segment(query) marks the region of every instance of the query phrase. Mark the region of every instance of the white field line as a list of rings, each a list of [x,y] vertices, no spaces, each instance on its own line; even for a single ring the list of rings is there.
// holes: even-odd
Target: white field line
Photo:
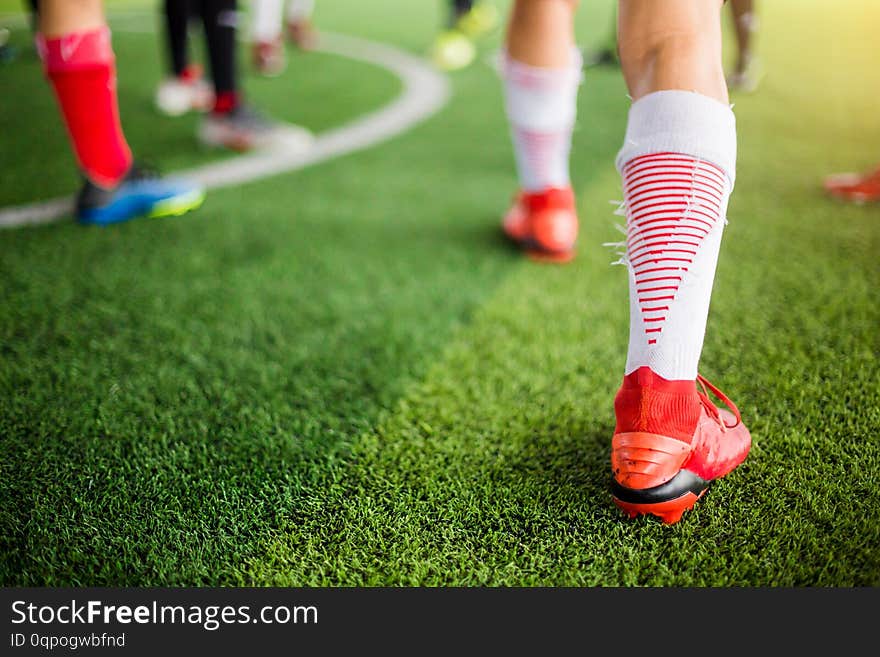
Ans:
[[[305,147],[302,139],[283,140],[270,150],[254,152],[180,172],[174,174],[200,182],[208,188],[231,186],[302,168],[372,146],[400,134],[439,111],[448,101],[450,94],[449,80],[423,59],[390,46],[351,36],[322,32],[318,49],[322,52],[339,55],[385,68],[399,77],[403,87],[401,93],[388,105],[342,126],[317,134]],[[0,208],[0,228],[49,223],[71,215],[75,198],[65,197],[30,204]],[[116,26],[117,31],[127,31]]]

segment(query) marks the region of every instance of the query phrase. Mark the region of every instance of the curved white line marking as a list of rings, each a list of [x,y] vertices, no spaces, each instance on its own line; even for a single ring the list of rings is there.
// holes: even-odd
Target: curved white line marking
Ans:
[[[342,126],[319,134],[304,148],[302,137],[284,142],[271,150],[256,152],[176,173],[202,183],[209,188],[236,185],[277,174],[292,171],[371,146],[394,137],[431,116],[445,105],[450,95],[449,80],[420,58],[390,46],[350,36],[321,32],[320,51],[366,62],[385,68],[398,76],[404,88],[397,98],[388,105]],[[49,223],[70,215],[73,210],[73,196],[0,209],[0,228]]]

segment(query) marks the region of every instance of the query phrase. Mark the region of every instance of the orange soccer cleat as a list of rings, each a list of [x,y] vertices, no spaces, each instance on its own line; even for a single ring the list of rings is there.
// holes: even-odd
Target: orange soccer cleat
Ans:
[[[699,375],[696,381],[667,381],[647,367],[642,367],[626,377],[615,399],[617,426],[612,442],[611,462],[613,475],[612,492],[614,502],[630,517],[651,513],[669,524],[675,523],[705,492],[713,481],[728,474],[745,460],[751,446],[751,435],[742,422],[738,409],[726,396]],[[708,398],[708,387],[732,412],[717,408]]]
[[[520,192],[503,219],[503,230],[508,237],[518,244],[535,260],[554,262],[568,262],[575,257],[575,245],[578,233],[578,221],[573,192],[570,188],[552,188],[536,193]]]
[[[865,174],[848,173],[829,176],[824,182],[824,188],[831,195],[840,199],[860,204],[880,201],[880,166],[872,172]]]

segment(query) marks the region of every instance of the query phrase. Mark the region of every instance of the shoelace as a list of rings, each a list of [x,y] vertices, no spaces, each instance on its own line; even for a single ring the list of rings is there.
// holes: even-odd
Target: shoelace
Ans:
[[[712,384],[704,377],[698,374],[696,379],[697,383],[701,389],[697,391],[702,405],[711,416],[725,429],[733,429],[741,423],[741,417],[739,409],[735,405],[722,391]],[[723,419],[718,409],[709,398],[709,390],[728,408],[732,411],[736,419],[735,423],[731,425],[726,423]]]

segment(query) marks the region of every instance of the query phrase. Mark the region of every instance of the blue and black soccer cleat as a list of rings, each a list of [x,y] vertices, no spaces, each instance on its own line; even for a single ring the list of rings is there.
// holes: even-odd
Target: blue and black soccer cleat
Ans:
[[[186,180],[162,177],[152,170],[134,165],[127,175],[115,188],[105,189],[87,180],[80,191],[76,203],[76,216],[79,222],[85,224],[107,225],[141,217],[151,217],[178,216],[197,208],[204,202],[205,190],[202,185]]]

